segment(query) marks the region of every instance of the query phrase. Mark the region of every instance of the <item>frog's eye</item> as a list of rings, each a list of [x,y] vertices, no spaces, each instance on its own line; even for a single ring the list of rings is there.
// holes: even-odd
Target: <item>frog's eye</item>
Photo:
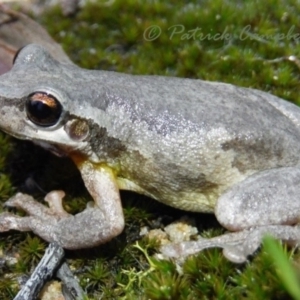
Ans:
[[[47,127],[54,125],[58,122],[62,112],[62,106],[58,100],[53,96],[47,93],[43,92],[36,92],[30,95],[29,95],[25,105],[26,107],[27,117],[35,124],[40,126]]]

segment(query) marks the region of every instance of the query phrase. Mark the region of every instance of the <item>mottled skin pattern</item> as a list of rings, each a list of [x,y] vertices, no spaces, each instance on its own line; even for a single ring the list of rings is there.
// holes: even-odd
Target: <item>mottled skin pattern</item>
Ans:
[[[50,234],[49,227],[44,235],[32,225],[36,220],[21,226],[11,214],[2,218],[2,232],[9,229],[32,230],[47,240],[58,240],[64,247],[73,249],[92,246],[110,239],[122,230],[124,221],[120,209],[105,211],[103,200],[110,207],[118,198],[118,189],[129,189],[149,196],[168,205],[186,210],[200,212],[214,212],[220,197],[225,200],[224,207],[235,206],[225,194],[237,187],[243,191],[236,195],[239,199],[253,174],[261,174],[271,169],[289,169],[292,174],[299,164],[300,142],[300,110],[294,105],[267,93],[216,82],[155,76],[135,76],[112,72],[84,70],[74,65],[57,63],[41,46],[29,45],[20,52],[12,70],[0,77],[0,129],[19,138],[30,140],[56,153],[67,154],[72,158],[82,173],[86,186],[100,208],[99,224],[86,225],[90,234],[96,236],[89,241],[80,242],[80,236],[69,245],[62,237],[65,233]],[[64,110],[57,123],[49,127],[36,126],[27,118],[24,104],[29,95],[38,91],[51,93],[61,104]],[[109,229],[106,238],[96,233],[111,222],[116,223],[117,229]],[[183,247],[165,251],[168,256],[190,254]],[[106,192],[91,179],[99,177],[102,182],[114,183]],[[255,227],[255,222],[250,223],[229,227],[233,230]],[[24,200],[20,199],[11,201],[8,205],[24,208]],[[222,212],[225,208],[218,205],[220,212],[217,216],[222,224],[226,226]],[[255,185],[251,197],[263,203],[265,198],[255,194]],[[274,196],[275,210],[287,205],[281,202],[277,205],[276,190]],[[76,225],[88,224],[88,219],[78,217]],[[263,188],[269,182],[267,177],[263,183]],[[275,225],[267,220],[264,225]],[[286,182],[278,175],[276,180]],[[227,247],[219,242],[215,246]],[[259,216],[258,211],[252,211]]]

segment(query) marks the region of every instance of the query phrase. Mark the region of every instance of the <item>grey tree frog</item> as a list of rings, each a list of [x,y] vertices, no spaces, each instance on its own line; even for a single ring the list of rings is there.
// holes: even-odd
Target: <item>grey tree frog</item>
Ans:
[[[107,71],[94,71],[82,69],[70,63],[57,62],[42,46],[31,44],[20,51],[11,70],[0,77],[0,129],[18,138],[29,140],[59,155],[69,155],[80,171],[86,187],[95,202],[74,217],[63,210],[62,203],[63,192],[53,192],[47,195],[48,207],[36,202],[30,195],[18,194],[7,201],[6,205],[24,210],[28,214],[23,218],[7,212],[0,214],[0,232],[14,229],[24,231],[31,230],[47,241],[56,241],[62,246],[68,249],[91,247],[107,242],[123,230],[124,220],[119,193],[120,189],[129,190],[146,195],[173,207],[188,211],[214,213],[221,224],[232,232],[219,237],[163,246],[161,252],[168,257],[185,256],[209,247],[222,247],[226,256],[233,261],[241,262],[259,246],[262,236],[266,233],[296,244],[300,237],[300,230],[297,224],[300,217],[300,110],[297,106],[265,92],[218,82],[157,76],[137,76]]]

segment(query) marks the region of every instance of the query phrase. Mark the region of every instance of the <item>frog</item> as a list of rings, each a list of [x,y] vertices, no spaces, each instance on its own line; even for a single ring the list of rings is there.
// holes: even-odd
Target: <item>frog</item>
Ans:
[[[45,198],[48,206],[37,201],[30,195],[19,193],[9,199],[4,205],[25,211],[26,215],[21,217],[9,211],[0,214],[0,232],[11,230],[32,231],[48,242],[55,242],[67,249],[77,249],[94,247],[109,241],[121,233],[125,223],[119,190],[129,190],[149,197],[168,205],[185,211],[214,214],[219,222],[228,232],[216,237],[163,245],[160,250],[165,257],[174,258],[186,257],[207,248],[221,247],[225,256],[233,262],[242,263],[259,248],[262,238],[267,234],[295,245],[299,241],[300,195],[300,109],[294,104],[266,92],[225,83],[167,76],[139,75],[126,74],[112,71],[83,69],[70,62],[59,62],[46,49],[37,44],[29,44],[20,50],[16,56],[12,69],[0,77],[0,129],[17,138],[31,141],[59,156],[68,156],[74,162],[93,201],[88,203],[84,210],[75,215],[67,214],[62,205],[64,191],[51,191]]]

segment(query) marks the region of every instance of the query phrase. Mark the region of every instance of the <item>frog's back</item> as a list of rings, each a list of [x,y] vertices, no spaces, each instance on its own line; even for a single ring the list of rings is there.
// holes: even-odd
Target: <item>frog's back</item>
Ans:
[[[110,105],[115,104],[126,109],[133,121],[143,121],[147,123],[150,129],[162,134],[166,134],[187,129],[196,129],[206,127],[214,128],[219,127],[224,127],[228,130],[248,130],[250,126],[252,131],[256,129],[261,131],[264,126],[268,129],[278,127],[278,129],[292,129],[289,122],[297,127],[297,132],[300,125],[300,111],[296,106],[270,94],[257,90],[239,87],[229,84],[191,79],[157,76],[134,76],[111,72],[103,72],[102,74],[109,79],[102,81],[106,89],[113,91],[113,96],[110,100]],[[159,124],[164,125],[165,132],[158,132]]]

